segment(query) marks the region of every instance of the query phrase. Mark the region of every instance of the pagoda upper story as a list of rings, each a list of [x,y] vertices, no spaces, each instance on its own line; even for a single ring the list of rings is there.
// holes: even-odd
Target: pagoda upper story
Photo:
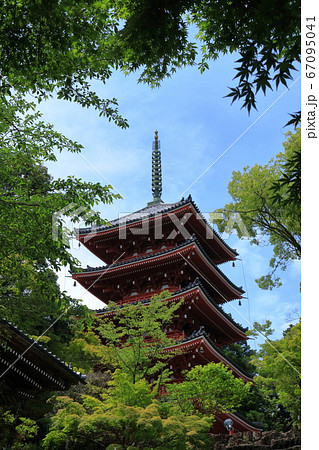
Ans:
[[[206,250],[199,242],[195,235],[189,239],[175,245],[166,247],[164,242],[157,251],[142,254],[138,253],[130,258],[122,258],[112,264],[95,267],[88,267],[81,272],[73,275],[76,280],[103,302],[125,300],[131,298],[132,301],[142,298],[149,297],[166,289],[172,292],[185,287],[191,282],[199,278],[216,303],[220,304],[235,299],[241,298],[244,291],[233,283],[228,278],[207,254]]]
[[[187,324],[186,317],[190,318],[189,311],[181,311],[183,322],[174,324],[172,330],[183,330],[184,336],[190,336],[193,330],[199,328],[203,325],[217,346],[246,339],[245,332],[236,324],[232,323],[224,312],[217,306],[234,299],[241,299],[244,292],[241,287],[236,286],[221,270],[220,265],[228,261],[234,261],[238,255],[236,251],[229,247],[213,229],[203,216],[190,196],[175,203],[164,203],[161,198],[162,189],[161,184],[162,179],[158,136],[156,131],[153,145],[152,170],[152,187],[153,199],[145,208],[112,221],[106,226],[82,228],[78,230],[78,240],[104,262],[100,267],[87,267],[72,275],[84,288],[106,304],[110,301],[114,301],[121,305],[126,303],[147,302],[155,295],[165,290],[171,291],[173,299],[184,297],[188,291],[190,304],[185,303],[182,309],[192,309],[191,322]]]
[[[77,230],[79,241],[106,264],[113,264],[119,260],[128,260],[138,256],[155,253],[163,249],[169,249],[188,241],[193,235],[205,249],[205,251],[215,265],[235,260],[238,255],[236,251],[228,246],[202,215],[190,195],[176,203],[161,203],[150,204],[144,208],[120,218],[110,221],[109,225],[81,228]]]
[[[104,263],[101,267],[88,267],[75,276],[82,285],[104,302],[126,300],[130,297],[152,295],[166,288],[173,292],[186,286],[198,277],[217,303],[223,303],[233,299],[240,298],[243,293],[242,288],[236,286],[226,277],[218,266],[228,261],[234,261],[238,255],[236,251],[228,246],[209,224],[190,196],[175,203],[164,203],[161,198],[162,188],[162,175],[158,135],[156,131],[152,156],[152,187],[153,199],[146,207],[118,219],[112,220],[108,225],[78,229],[78,240]]]
[[[152,189],[153,199],[146,207],[118,219],[113,220],[106,226],[82,228],[78,229],[78,240],[106,264],[110,265],[143,256],[148,256],[159,252],[164,249],[168,250],[184,243],[194,237],[203,248],[208,256],[215,265],[236,259],[238,255],[236,251],[228,246],[213,229],[203,216],[190,196],[175,203],[164,203],[161,198],[162,190],[162,179],[160,145],[157,131],[155,131],[155,138],[153,143],[152,160]]]

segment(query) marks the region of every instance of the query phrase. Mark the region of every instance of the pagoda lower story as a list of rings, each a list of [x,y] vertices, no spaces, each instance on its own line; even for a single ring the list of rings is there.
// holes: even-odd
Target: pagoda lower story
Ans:
[[[169,362],[173,382],[182,381],[182,372],[199,364],[203,365],[211,362],[222,363],[231,369],[232,373],[246,382],[252,382],[251,376],[243,371],[239,366],[223,354],[222,346],[246,340],[245,330],[224,312],[221,305],[235,299],[241,299],[244,291],[229,280],[219,267],[223,263],[236,260],[238,253],[230,248],[205,220],[190,196],[176,203],[167,204],[161,201],[161,180],[159,142],[156,133],[153,148],[153,160],[156,164],[153,168],[153,192],[154,200],[146,207],[119,220],[112,221],[110,225],[97,228],[83,228],[78,230],[78,240],[94,254],[102,260],[103,265],[99,267],[88,267],[80,272],[73,274],[73,278],[91,293],[107,305],[110,300],[120,305],[143,303],[146,307],[152,297],[165,290],[171,292],[170,303],[184,299],[175,318],[165,332],[172,340],[172,345],[164,351],[179,350],[177,355]],[[260,431],[260,429],[234,414],[230,414],[234,424],[235,431]],[[225,415],[219,417],[215,424],[214,433],[228,432],[220,423]],[[105,310],[97,311],[98,315],[112,316],[112,312]]]

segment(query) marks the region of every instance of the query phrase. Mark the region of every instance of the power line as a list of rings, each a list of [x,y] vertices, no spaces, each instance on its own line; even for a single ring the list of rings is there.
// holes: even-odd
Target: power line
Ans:
[[[233,142],[213,163],[196,178],[194,182],[190,184],[188,188],[177,198],[179,198],[183,197],[186,192],[190,190],[191,187],[195,184],[224,156],[248,131],[267,113],[285,94],[298,82],[301,77],[300,75],[291,85],[291,86],[286,89],[265,111],[238,137]]]
[[[255,328],[253,324],[252,325],[243,314],[230,303],[229,303],[232,308],[248,323],[250,327],[256,331],[259,335],[263,337],[263,338],[277,353],[287,364],[301,376],[301,373],[284,357],[281,352],[278,351],[272,343],[265,335]],[[225,301],[225,302],[229,302],[228,301],[223,295],[210,281],[204,274],[187,259],[179,252],[180,256],[198,273],[202,276],[205,280]]]

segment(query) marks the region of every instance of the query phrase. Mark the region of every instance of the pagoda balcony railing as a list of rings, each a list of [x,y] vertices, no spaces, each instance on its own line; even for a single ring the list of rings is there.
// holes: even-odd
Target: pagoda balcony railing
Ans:
[[[170,331],[166,332],[166,336],[170,339],[178,341],[179,340],[181,340],[185,338],[185,333],[182,331],[178,331],[174,330],[176,331]],[[157,341],[156,340],[149,337],[145,337],[145,342],[150,344]]]
[[[173,293],[176,291],[176,287],[167,287],[159,289],[158,289],[143,295],[139,294],[132,296],[124,298],[121,300],[115,302],[120,305],[135,303],[133,302],[139,301],[137,302],[144,301],[148,301],[155,295],[159,295],[163,290],[167,290]]]
[[[185,339],[185,335],[184,331],[178,331],[174,330],[176,331],[170,331],[166,332],[166,336],[171,339],[174,340],[180,340]]]
[[[178,384],[183,382],[185,380],[182,378],[176,378],[174,377],[169,380],[167,380],[167,384]],[[166,385],[161,385],[160,384],[158,393],[159,397],[163,395],[167,395]]]

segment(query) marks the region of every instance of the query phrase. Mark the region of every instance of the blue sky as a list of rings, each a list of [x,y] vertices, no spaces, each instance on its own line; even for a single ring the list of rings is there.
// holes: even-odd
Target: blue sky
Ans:
[[[88,181],[111,184],[124,198],[109,206],[101,206],[97,208],[107,220],[115,218],[120,214],[132,212],[145,206],[151,199],[151,154],[154,131],[158,130],[161,143],[163,178],[163,201],[168,203],[178,201],[181,195],[191,194],[202,213],[208,213],[230,201],[227,186],[234,170],[242,170],[243,166],[266,163],[280,151],[288,128],[283,127],[290,118],[288,114],[300,110],[300,79],[288,91],[283,87],[276,91],[258,97],[258,111],[253,111],[250,116],[238,101],[232,105],[229,98],[222,98],[229,93],[227,86],[233,86],[234,66],[234,57],[224,56],[212,64],[210,70],[201,75],[196,68],[186,68],[176,73],[174,77],[165,81],[159,89],[151,90],[148,86],[135,83],[138,77],[115,74],[106,85],[97,84],[93,86],[101,96],[118,99],[121,114],[128,119],[130,126],[126,131],[98,116],[96,111],[58,100],[51,100],[41,104],[39,108],[47,121],[54,124],[56,129],[85,146],[82,155],[64,153],[58,156],[58,163],[49,163],[49,171],[55,177],[65,177],[71,174]],[[248,299],[242,301],[242,307],[235,301],[225,307],[239,323],[249,327],[249,322],[271,320],[276,331],[274,337],[279,338],[292,317],[296,319],[300,311],[300,294],[299,290],[300,262],[293,262],[282,276],[283,286],[271,291],[264,291],[258,288],[254,280],[267,272],[271,248],[251,246],[247,240],[240,240],[234,235],[226,241],[239,252],[242,260],[237,262],[234,269],[230,263],[222,266],[222,270],[237,284],[245,289]],[[75,297],[81,298],[92,308],[103,307],[102,303],[85,294],[79,285],[75,289],[67,271],[62,270],[59,278],[61,286]],[[83,265],[101,265],[99,261],[87,251],[74,245],[74,253]],[[219,161],[188,190],[189,186],[242,134],[240,138]],[[300,76],[296,71],[295,80]]]

